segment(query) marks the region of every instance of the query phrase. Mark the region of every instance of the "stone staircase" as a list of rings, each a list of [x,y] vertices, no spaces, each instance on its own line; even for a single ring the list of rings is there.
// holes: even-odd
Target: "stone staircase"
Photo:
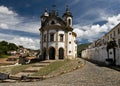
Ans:
[[[37,72],[42,68],[48,65],[52,62],[54,62],[54,60],[44,60],[46,61],[42,61],[38,63],[36,63],[30,67],[28,67],[28,68],[23,70],[23,71],[16,74],[14,75],[18,77],[24,76],[28,76],[33,74]]]

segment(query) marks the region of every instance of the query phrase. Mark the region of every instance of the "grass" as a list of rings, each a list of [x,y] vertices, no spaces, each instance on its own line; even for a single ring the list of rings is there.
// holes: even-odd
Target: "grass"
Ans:
[[[0,58],[6,58],[11,55],[0,55]]]
[[[44,76],[49,75],[47,76],[51,75],[50,76],[54,75],[52,76],[62,74],[65,72],[68,72],[81,65],[81,62],[77,60],[63,60],[61,61],[56,61],[45,67],[39,70],[37,73],[33,74],[33,76]]]
[[[33,76],[48,76],[46,75],[50,76],[54,76],[68,72],[72,71],[82,64],[82,62],[78,60],[59,60],[54,62],[53,62],[41,69],[39,71],[32,75]],[[13,75],[18,73],[29,67],[30,67],[34,64],[29,64],[25,65],[13,66],[8,67],[4,67],[0,68],[0,72],[12,74]]]
[[[32,66],[32,64],[26,64],[28,65],[24,65],[12,66],[6,67],[8,66],[4,67],[0,67],[0,72],[4,73],[8,73],[13,75],[18,73],[22,71],[27,68]]]
[[[10,74],[11,72],[11,68],[12,70],[13,66],[9,67],[0,67],[0,72],[2,73],[6,73]]]
[[[37,73],[33,74],[33,75],[37,76],[38,74],[40,76],[47,75],[52,72],[56,70],[64,65],[71,60],[62,60],[60,61],[56,61],[45,67],[39,70]]]
[[[26,64],[28,65],[24,65],[14,66],[11,70],[11,74],[13,74],[13,75],[18,73],[22,71],[27,68],[32,66],[32,64]]]

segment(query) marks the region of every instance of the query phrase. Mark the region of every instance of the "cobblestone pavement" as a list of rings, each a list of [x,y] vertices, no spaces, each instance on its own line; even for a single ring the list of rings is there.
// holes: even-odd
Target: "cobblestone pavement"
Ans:
[[[37,82],[33,82],[17,83],[9,83],[11,84],[5,83],[0,83],[0,86],[120,86],[120,72],[115,70],[104,67],[100,67],[92,63],[88,62],[86,62],[86,65],[84,67],[69,73],[61,75],[61,76],[56,77],[49,79],[48,79],[41,81]]]

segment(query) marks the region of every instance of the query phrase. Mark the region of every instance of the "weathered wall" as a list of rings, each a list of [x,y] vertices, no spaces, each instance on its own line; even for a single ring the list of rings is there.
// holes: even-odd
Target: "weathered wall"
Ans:
[[[94,60],[102,62],[106,62],[106,60],[108,57],[106,49],[106,46],[103,46],[94,48],[90,49],[87,49],[83,51],[82,52],[81,56],[82,54],[82,58],[86,58],[92,60]],[[120,48],[117,48],[115,49],[116,51],[115,55],[116,53],[116,58],[115,56],[116,60],[116,65],[120,65]],[[110,49],[109,52],[109,58],[114,58],[114,56],[113,49]]]

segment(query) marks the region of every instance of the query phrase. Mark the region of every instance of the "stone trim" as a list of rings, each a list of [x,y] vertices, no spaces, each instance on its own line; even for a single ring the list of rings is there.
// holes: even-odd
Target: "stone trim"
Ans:
[[[41,31],[41,51],[40,51],[42,55],[42,58],[40,59],[43,59],[43,31]]]
[[[55,50],[56,48],[55,58],[57,61],[58,57],[58,30],[56,30],[56,45]]]
[[[69,33],[65,32],[65,40],[64,45],[65,43],[64,54],[64,58],[68,58],[67,55],[67,46],[68,38],[68,34]]]
[[[46,59],[49,59],[49,50],[48,46],[49,42],[49,30],[47,30],[47,37],[46,50]]]
[[[64,31],[72,31],[73,29],[73,28],[66,26],[53,25],[49,25],[44,27],[43,26],[44,30],[50,30],[55,29],[53,30],[58,30],[62,29]]]
[[[75,51],[75,47],[74,44],[75,46],[74,41],[74,35],[72,35],[72,40],[71,38],[72,44],[72,54],[74,58]]]

